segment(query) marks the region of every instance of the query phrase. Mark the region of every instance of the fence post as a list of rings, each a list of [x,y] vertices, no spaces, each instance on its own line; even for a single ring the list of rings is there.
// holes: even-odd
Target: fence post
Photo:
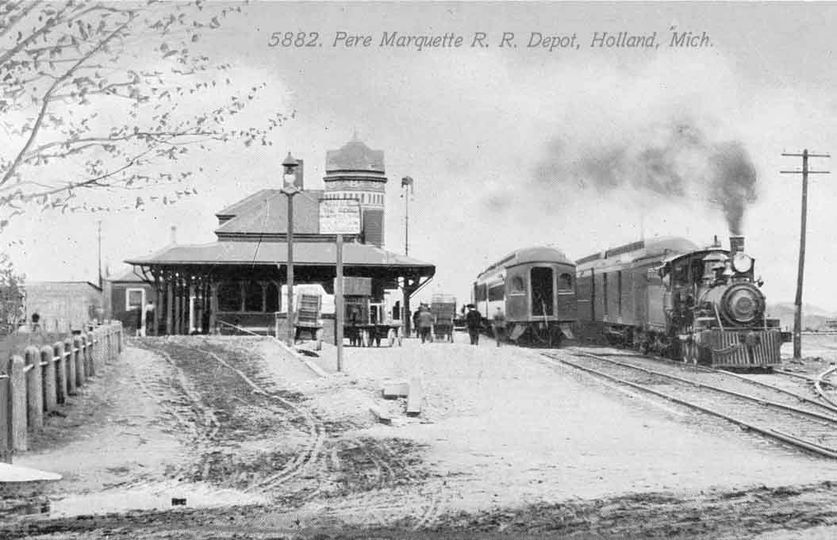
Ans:
[[[98,337],[99,333],[98,328],[94,328],[89,332],[91,349],[91,360],[92,370],[94,373],[98,373],[101,367],[98,361],[99,348]]]
[[[43,426],[43,384],[40,352],[37,347],[32,346],[25,348],[25,363],[28,370],[25,374],[26,381],[27,401],[27,411],[28,425],[31,430],[40,430]]]
[[[109,329],[106,325],[102,330],[103,336],[102,335],[103,345],[103,359],[105,364],[110,363],[111,346],[111,342]]]
[[[53,349],[49,346],[43,346],[40,351],[41,362],[43,378],[43,402],[45,411],[50,411],[56,409],[57,399],[56,377]]]
[[[27,429],[26,384],[24,368],[25,364],[22,357],[15,355],[8,362],[8,374],[10,378],[10,391],[11,411],[10,418],[12,447],[14,451],[23,451],[27,450]]]
[[[124,339],[123,330],[121,322],[114,322],[115,329],[117,337],[117,356],[123,352],[124,344]]]
[[[3,373],[0,377],[0,460],[7,463],[12,463],[13,445],[11,435],[12,431],[11,412],[11,386],[10,375]]]
[[[57,403],[65,403],[68,393],[68,386],[66,374],[64,348],[64,342],[56,342],[53,346],[53,351],[54,355],[53,360],[53,369],[55,370],[56,378],[56,395]]]
[[[86,332],[82,334],[84,345],[84,350],[85,368],[88,378],[96,375],[95,367],[93,363],[92,351],[93,341],[92,335],[90,332]]]
[[[64,340],[64,356],[65,360],[64,364],[68,395],[72,395],[76,394],[76,385],[75,366],[73,348],[73,340],[69,337]]]
[[[80,336],[75,336],[73,339],[73,361],[75,368],[76,386],[79,387],[83,386],[85,382],[85,375],[83,361],[83,356],[82,341]]]

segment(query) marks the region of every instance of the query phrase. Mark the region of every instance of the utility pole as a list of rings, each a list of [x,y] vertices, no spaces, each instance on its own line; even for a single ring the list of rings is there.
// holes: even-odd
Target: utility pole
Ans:
[[[409,176],[404,176],[401,181],[401,186],[403,190],[402,196],[405,200],[405,255],[409,255],[409,199],[413,191],[414,180]]]
[[[409,255],[409,202],[410,196],[413,192],[414,180],[409,176],[404,176],[401,181],[401,186],[403,191],[401,196],[405,199],[405,255]],[[403,279],[403,284],[402,291],[403,295],[402,320],[403,333],[404,337],[409,337],[411,330],[409,304],[410,306],[409,278],[405,276]]]
[[[100,289],[102,289],[103,285],[102,260],[102,221],[98,219],[98,284]]]
[[[802,170],[779,171],[783,174],[802,174],[801,224],[799,250],[797,285],[795,303],[793,338],[793,360],[801,360],[802,293],[803,285],[806,238],[807,214],[807,200],[808,174],[829,174],[829,171],[815,171],[809,170],[809,158],[830,158],[830,154],[821,154],[811,153],[806,149],[801,153],[783,153],[782,156],[789,157],[802,157]]]

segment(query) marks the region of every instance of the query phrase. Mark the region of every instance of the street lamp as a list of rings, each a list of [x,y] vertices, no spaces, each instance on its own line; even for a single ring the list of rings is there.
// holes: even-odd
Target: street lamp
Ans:
[[[293,196],[302,191],[296,184],[296,177],[295,170],[299,163],[293,158],[289,152],[282,164],[284,169],[282,193],[287,196],[288,203],[287,218],[287,269],[288,304],[287,308],[288,336],[288,342],[289,346],[293,347],[295,340],[295,330],[293,296],[294,268],[293,263]]]

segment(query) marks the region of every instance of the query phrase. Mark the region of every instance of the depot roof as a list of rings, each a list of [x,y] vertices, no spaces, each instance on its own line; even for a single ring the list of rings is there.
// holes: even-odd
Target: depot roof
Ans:
[[[219,241],[214,243],[199,245],[172,245],[152,255],[126,260],[129,264],[150,266],[207,265],[274,265],[287,263],[287,242]],[[434,265],[403,255],[390,252],[373,245],[350,242],[343,245],[343,264],[347,266],[384,268],[396,270],[407,270],[428,276],[436,273]],[[315,241],[313,242],[294,242],[294,266],[336,266],[336,243]]]

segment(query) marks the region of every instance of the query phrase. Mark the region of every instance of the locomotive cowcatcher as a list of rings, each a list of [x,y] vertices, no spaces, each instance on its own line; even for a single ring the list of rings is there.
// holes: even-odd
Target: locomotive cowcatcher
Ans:
[[[762,281],[754,278],[754,259],[744,252],[744,237],[730,237],[730,250],[723,249],[717,241],[711,246],[701,249],[685,239],[669,238],[636,242],[578,260],[578,286],[579,320],[606,336],[611,341],[692,363],[727,368],[770,368],[780,364],[780,346],[789,337],[780,331],[778,319],[767,319],[765,297],[760,288]]]

